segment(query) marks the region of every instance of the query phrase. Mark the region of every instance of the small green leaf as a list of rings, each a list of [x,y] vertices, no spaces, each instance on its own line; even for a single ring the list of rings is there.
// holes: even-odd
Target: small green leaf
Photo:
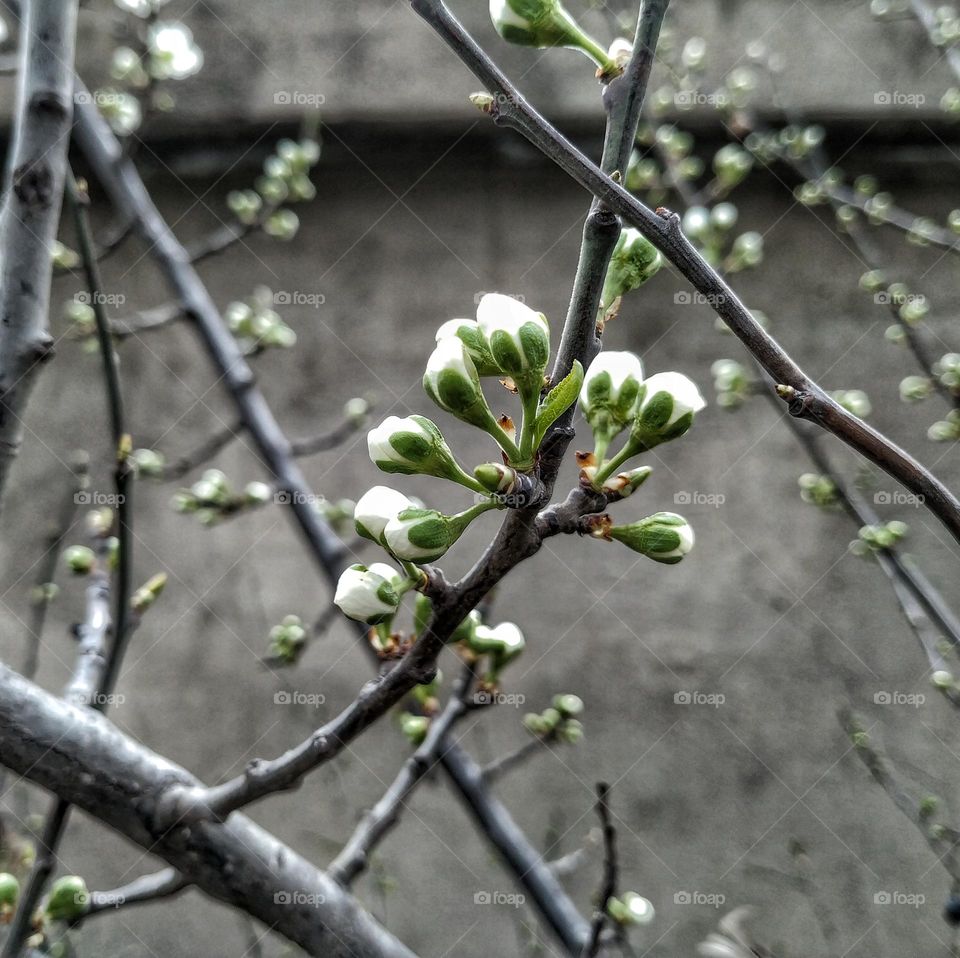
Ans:
[[[534,433],[534,448],[538,448],[549,427],[575,402],[580,392],[584,377],[584,371],[580,362],[575,360],[571,371],[562,381],[552,388],[541,404],[536,419]]]

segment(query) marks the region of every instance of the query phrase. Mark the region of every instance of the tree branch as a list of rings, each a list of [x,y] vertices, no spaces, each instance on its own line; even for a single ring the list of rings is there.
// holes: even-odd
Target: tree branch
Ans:
[[[187,772],[143,747],[93,710],[81,710],[55,697],[0,665],[0,759],[8,768],[73,804],[153,854],[161,856],[187,880],[212,897],[248,912],[311,954],[325,958],[414,958],[413,953],[377,924],[339,885],[243,816],[234,816],[228,823],[191,826],[179,822],[168,828],[157,827],[157,798],[174,782],[194,789],[201,784]]]
[[[16,121],[0,220],[0,421],[0,496],[22,442],[23,418],[30,391],[42,363],[52,355],[53,341],[47,326],[52,268],[51,250],[56,237],[64,185],[72,107],[73,73],[77,0],[29,0],[21,31],[21,62],[16,108]]]
[[[590,938],[582,953],[582,958],[594,958],[600,949],[602,932],[608,920],[607,902],[615,895],[618,876],[618,861],[616,841],[616,833],[609,807],[609,786],[605,783],[598,783],[596,809],[601,823],[604,845],[604,870],[601,888],[598,894],[596,910],[591,926]]]

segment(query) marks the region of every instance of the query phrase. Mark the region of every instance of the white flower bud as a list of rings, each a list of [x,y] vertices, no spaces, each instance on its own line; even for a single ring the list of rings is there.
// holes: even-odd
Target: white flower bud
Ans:
[[[499,376],[502,372],[494,360],[490,352],[489,345],[475,320],[465,319],[452,319],[442,324],[435,335],[437,343],[446,338],[455,337],[461,340],[466,348],[468,354],[473,361],[479,377]]]
[[[616,299],[644,284],[658,272],[662,264],[661,254],[639,231],[632,227],[624,227],[611,256],[601,296],[601,306],[609,310]]]
[[[630,440],[639,452],[683,435],[691,426],[696,413],[707,405],[695,383],[686,376],[677,372],[661,372],[653,375],[642,383]]]
[[[539,393],[550,350],[549,327],[545,317],[514,298],[491,292],[482,297],[477,310],[478,326],[488,344],[494,360],[500,369],[511,376],[521,386],[520,379],[535,384]]]
[[[482,487],[460,467],[436,425],[425,417],[413,416],[402,418],[390,416],[380,425],[368,433],[368,449],[371,460],[384,472],[410,475],[417,474],[428,475],[449,479],[477,491],[482,491]]]
[[[366,492],[356,504],[354,514],[356,530],[359,535],[385,546],[384,530],[388,522],[404,510],[411,508],[413,504],[409,498],[400,492],[385,486],[375,486]]]
[[[440,341],[429,358],[423,380],[424,390],[437,405],[464,421],[487,429],[493,418],[482,392],[476,368],[462,341],[455,337],[447,337]]]
[[[400,603],[400,594],[397,589],[404,579],[393,567],[384,563],[375,563],[368,567],[361,564],[352,565],[341,574],[333,601],[348,617],[371,625],[383,622],[395,615]]]
[[[603,351],[594,359],[585,375],[579,398],[582,411],[595,434],[602,435],[608,442],[632,420],[643,377],[643,367],[640,358],[629,352]]]

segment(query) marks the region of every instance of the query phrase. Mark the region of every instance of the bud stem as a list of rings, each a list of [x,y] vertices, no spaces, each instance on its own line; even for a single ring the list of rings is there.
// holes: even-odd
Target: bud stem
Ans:
[[[601,489],[605,480],[611,475],[625,462],[640,451],[634,447],[633,443],[629,437],[622,449],[611,459],[602,464],[598,469],[593,478],[593,486],[598,489]]]
[[[535,388],[526,387],[521,389],[522,418],[519,451],[521,455],[519,461],[513,464],[520,468],[521,462],[532,464],[535,451],[533,447],[537,415],[540,398],[540,391]]]

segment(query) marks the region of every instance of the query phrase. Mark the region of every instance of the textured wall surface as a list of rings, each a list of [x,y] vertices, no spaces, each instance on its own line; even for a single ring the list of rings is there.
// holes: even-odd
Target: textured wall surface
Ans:
[[[922,839],[871,781],[839,729],[834,710],[849,700],[863,712],[907,778],[950,799],[960,782],[953,712],[926,687],[927,667],[878,567],[846,553],[853,526],[801,503],[795,480],[809,466],[775,410],[759,398],[734,415],[710,404],[689,436],[651,457],[655,476],[617,513],[627,518],[676,507],[695,523],[698,547],[684,563],[668,568],[591,540],[553,540],[499,590],[496,616],[522,624],[529,644],[504,688],[527,701],[466,719],[459,738],[480,759],[494,758],[525,740],[520,716],[565,690],[587,701],[584,743],[541,755],[501,785],[501,796],[531,837],[552,858],[581,847],[593,827],[593,784],[613,782],[624,888],[635,888],[656,904],[657,920],[635,938],[640,953],[663,958],[689,955],[726,907],[755,905],[760,936],[778,956],[946,955],[947,928],[938,916],[948,882]],[[300,345],[255,361],[263,389],[291,436],[308,435],[334,423],[347,397],[375,391],[379,414],[435,413],[418,384],[437,324],[472,311],[484,290],[521,295],[559,326],[569,294],[586,200],[579,190],[508,139],[477,138],[460,106],[472,83],[399,2],[281,4],[199,3],[187,17],[208,52],[217,92],[183,99],[187,118],[271,116],[276,84],[326,89],[332,118],[393,117],[429,104],[430,116],[459,119],[450,131],[418,127],[402,145],[332,129],[297,243],[286,247],[255,236],[201,268],[221,307],[261,282],[302,302],[322,294],[323,305],[284,307]],[[170,587],[133,641],[114,718],[122,728],[211,783],[235,773],[253,756],[274,756],[350,700],[369,672],[350,630],[338,622],[292,672],[262,666],[268,628],[289,612],[313,618],[329,599],[285,514],[273,507],[207,531],[170,509],[171,486],[140,482],[137,487],[136,578],[166,570]],[[908,354],[882,341],[889,315],[855,287],[863,266],[819,214],[800,207],[774,176],[738,195],[742,227],[763,231],[769,252],[764,267],[736,282],[748,305],[768,312],[780,341],[828,388],[865,387],[874,401],[873,422],[957,483],[957,451],[921,438],[941,408],[907,409],[896,400],[896,383],[913,370]],[[527,908],[475,903],[477,893],[516,891],[439,777],[419,789],[358,890],[380,919],[423,956],[520,954],[536,923]],[[64,494],[66,452],[87,447],[98,465],[93,488],[109,490],[98,358],[65,338],[34,394],[27,441],[0,523],[0,656],[19,662],[42,526]],[[872,82],[938,85],[896,26],[880,30],[857,3],[678,5],[682,31],[718,32],[731,51],[746,24],[796,52],[787,66],[798,102],[833,112],[870,112]],[[178,456],[232,416],[193,332],[183,324],[123,344],[122,369],[135,441]],[[409,752],[393,721],[384,721],[298,791],[255,806],[252,816],[319,864],[329,860]],[[735,340],[716,331],[708,308],[676,301],[686,285],[667,268],[627,305],[608,333],[608,347],[636,350],[650,371],[680,368],[709,389],[712,360],[742,354]],[[176,901],[97,920],[79,935],[82,955],[243,955],[250,944],[244,921],[190,892]],[[63,866],[106,889],[159,864],[78,815],[62,850]],[[184,239],[198,236],[226,216],[223,195],[254,175],[241,168],[220,179],[150,178],[164,212]],[[952,265],[885,236],[885,253],[929,293],[943,343],[959,344]],[[379,480],[360,439],[303,463],[313,485],[330,497],[355,497]],[[957,548],[922,510],[907,506],[883,511],[908,521],[923,569],[949,595],[955,592]],[[82,588],[67,582],[48,625],[38,678],[48,689],[62,686],[73,656],[67,627],[82,613]],[[104,266],[107,286],[126,296],[123,312],[164,301],[163,282],[133,243]],[[924,186],[925,153],[888,173],[904,204],[924,213],[960,205],[955,175]],[[555,115],[587,110],[595,91],[567,93],[559,55],[540,61],[526,80]],[[451,576],[466,570],[496,522],[480,521],[442,563]],[[438,411],[436,418],[465,462],[489,459],[489,445]],[[266,477],[243,439],[215,460],[237,482]],[[812,901],[796,892],[786,845],[794,839],[807,849],[819,894]],[[586,911],[601,869],[595,847],[567,885]],[[443,508],[462,501],[437,481],[413,479],[398,483]],[[277,704],[276,693],[289,689],[326,698],[318,709]],[[874,704],[882,692],[926,695],[920,707]],[[922,906],[874,903],[882,892],[925,896]],[[890,159],[864,152],[844,161],[854,174]],[[677,702],[679,692],[724,698],[718,707]],[[817,919],[825,914],[840,932],[831,951]],[[827,448],[851,473],[857,466],[835,441]],[[62,279],[54,291],[59,304],[77,287]],[[266,955],[281,954],[283,943],[268,938]],[[460,4],[484,32],[483,15]]]

